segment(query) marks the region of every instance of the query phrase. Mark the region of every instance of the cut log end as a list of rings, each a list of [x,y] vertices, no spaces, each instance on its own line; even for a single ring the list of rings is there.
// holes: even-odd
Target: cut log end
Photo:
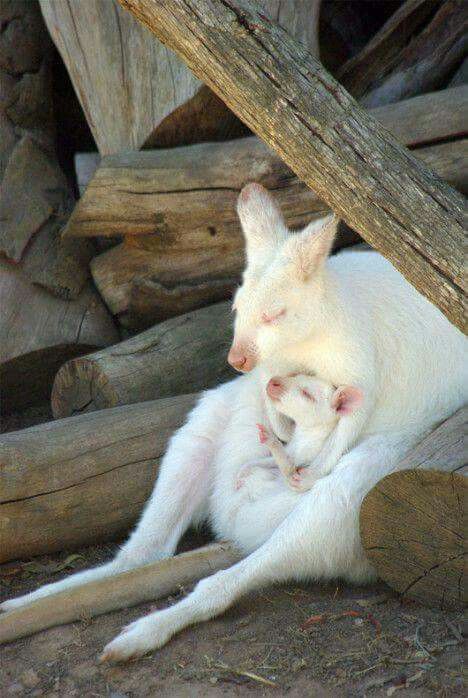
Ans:
[[[115,391],[109,383],[98,362],[91,361],[86,358],[78,358],[62,365],[55,378],[51,398],[52,413],[56,419],[65,416],[73,416],[102,409],[113,407],[119,404],[119,400]]]
[[[465,558],[463,528],[463,515],[467,484],[466,478],[459,474],[435,471],[407,470],[390,474],[379,482],[368,494],[363,501],[360,517],[361,538],[365,551],[380,577],[405,597],[415,600],[425,605],[447,609],[463,608],[467,600],[464,588],[464,568]]]

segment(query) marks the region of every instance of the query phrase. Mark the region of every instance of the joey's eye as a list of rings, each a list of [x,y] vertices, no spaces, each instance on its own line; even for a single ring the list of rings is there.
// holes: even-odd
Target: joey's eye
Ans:
[[[283,308],[282,310],[274,314],[272,314],[262,313],[261,318],[261,322],[264,324],[273,324],[286,314],[286,309]]]
[[[301,394],[307,399],[313,401],[315,401],[314,397],[305,389],[301,389]]]

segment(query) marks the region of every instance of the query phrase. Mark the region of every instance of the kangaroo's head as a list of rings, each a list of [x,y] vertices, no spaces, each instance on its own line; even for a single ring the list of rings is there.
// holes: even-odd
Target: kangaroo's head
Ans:
[[[228,357],[229,363],[238,370],[244,372],[249,371],[260,361],[268,358],[288,345],[302,341],[313,335],[316,327],[323,321],[323,303],[325,263],[333,243],[338,221],[333,215],[311,223],[302,232],[291,233],[286,226],[280,210],[269,192],[260,185],[253,183],[243,188],[238,198],[238,212],[246,243],[246,265],[242,283],[235,295],[233,305],[235,313],[234,338]]]

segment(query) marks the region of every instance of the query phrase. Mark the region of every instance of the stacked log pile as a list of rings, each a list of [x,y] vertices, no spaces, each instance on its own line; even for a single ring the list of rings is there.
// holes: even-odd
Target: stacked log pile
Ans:
[[[230,28],[224,35],[206,29],[205,2],[155,3],[144,0],[88,0],[81,2],[7,0],[0,11],[0,383],[3,415],[50,398],[55,422],[1,437],[0,460],[0,547],[4,560],[111,538],[131,524],[149,493],[167,439],[184,417],[196,393],[229,378],[225,358],[230,338],[229,302],[243,267],[243,240],[234,207],[239,190],[252,180],[274,190],[289,226],[294,229],[333,210],[343,217],[337,248],[366,239],[384,254],[459,327],[465,326],[461,246],[462,194],[468,193],[467,151],[466,6],[463,0],[406,0],[399,3],[370,2],[365,22],[356,3],[277,0],[213,4],[211,20]],[[53,60],[64,62],[97,147],[96,153],[74,152],[77,181],[71,182],[59,166],[53,84]],[[120,481],[120,491],[100,505],[114,478]],[[47,493],[43,478],[53,478],[55,491]],[[69,531],[68,538],[56,539],[56,529]],[[77,514],[75,498],[85,503]],[[84,534],[89,521],[92,540]]]

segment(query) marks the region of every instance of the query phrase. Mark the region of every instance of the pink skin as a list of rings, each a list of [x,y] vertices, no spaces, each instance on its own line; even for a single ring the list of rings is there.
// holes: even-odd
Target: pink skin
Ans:
[[[261,423],[257,423],[257,428],[259,433],[259,437],[260,443],[268,445],[268,443],[273,437],[270,431]],[[303,467],[299,467],[294,474],[290,476],[291,483],[292,485],[296,484],[299,485],[301,481],[300,478],[300,472],[305,469]],[[241,483],[237,488],[238,490],[244,483],[243,479]],[[285,389],[281,386],[281,393]]]
[[[255,367],[255,359],[244,346],[233,345],[230,350],[227,359],[229,364],[236,370],[240,372],[249,372]]]
[[[274,401],[279,400],[283,394],[285,389],[284,385],[279,377],[275,377],[270,379],[267,385],[266,390],[268,396]]]

